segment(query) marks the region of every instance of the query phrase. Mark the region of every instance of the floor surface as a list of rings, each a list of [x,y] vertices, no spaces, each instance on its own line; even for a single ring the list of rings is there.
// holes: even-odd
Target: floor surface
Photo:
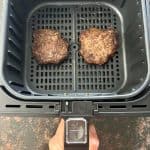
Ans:
[[[54,118],[22,117],[14,117],[0,116],[0,150],[48,150],[48,142],[50,138],[55,132],[58,125],[59,119],[60,118]],[[90,121],[90,122],[95,124],[100,141],[100,150],[150,150],[150,118],[146,118],[142,117],[141,118],[133,117],[99,117],[101,118],[96,118]]]

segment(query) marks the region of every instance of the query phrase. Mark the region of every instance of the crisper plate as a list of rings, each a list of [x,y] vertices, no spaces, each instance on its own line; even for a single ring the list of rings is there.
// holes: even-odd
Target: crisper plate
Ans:
[[[37,93],[47,94],[76,93],[110,93],[115,92],[119,90],[124,80],[124,73],[122,45],[121,35],[120,36],[120,47],[117,52],[115,56],[106,64],[101,66],[97,65],[91,65],[84,63],[83,59],[79,54],[79,36],[81,31],[86,29],[90,27],[96,27],[104,29],[111,27],[117,29],[120,34],[121,34],[121,23],[120,19],[115,11],[109,6],[102,4],[100,5],[71,5],[61,6],[49,5],[39,6],[33,13],[29,20],[28,29],[28,43],[30,47],[26,52],[26,57],[27,61],[26,68],[27,73],[26,78],[28,87],[33,91]],[[69,58],[62,63],[58,65],[48,64],[50,65],[38,65],[36,61],[32,58],[32,44],[33,40],[32,35],[34,30],[41,29],[55,29],[61,32],[63,37],[70,43],[70,50]]]

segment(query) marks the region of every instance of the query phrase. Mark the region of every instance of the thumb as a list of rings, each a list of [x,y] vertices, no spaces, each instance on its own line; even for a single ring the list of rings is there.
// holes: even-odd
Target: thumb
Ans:
[[[89,150],[98,150],[99,146],[99,139],[94,125],[90,125],[89,130]]]
[[[59,136],[64,138],[64,128],[65,124],[64,126],[65,122],[64,124],[64,119],[61,119],[61,120],[57,129],[55,136],[58,136],[59,138]]]

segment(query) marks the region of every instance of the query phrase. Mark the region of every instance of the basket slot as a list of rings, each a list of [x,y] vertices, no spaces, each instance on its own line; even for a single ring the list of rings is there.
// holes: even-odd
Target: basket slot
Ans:
[[[8,50],[8,55],[11,55],[15,60],[16,58],[16,62],[17,60],[20,64],[22,61],[20,57],[16,52],[9,49]]]
[[[14,70],[15,71],[19,73],[21,72],[21,70],[19,66],[20,65],[12,64],[13,63],[8,61],[7,63],[7,67],[9,67],[9,68]]]
[[[14,81],[9,81],[10,86],[16,90],[16,91],[21,92],[19,91],[24,91],[25,89],[23,84],[22,86],[22,83],[17,79],[15,79],[15,81],[13,76],[12,79]]]
[[[18,14],[14,8],[14,6],[12,2],[10,4],[11,9],[10,10],[11,13],[14,14],[15,19],[16,17],[17,23],[18,21],[21,25],[22,23],[22,22],[19,15]]]
[[[8,83],[14,87],[15,87],[16,90],[16,87],[18,88],[19,87],[19,89],[23,88],[20,86],[16,86],[17,85],[22,85],[22,81],[20,75],[22,74],[20,72],[15,69],[11,66],[7,66],[8,70],[9,75],[10,74]]]
[[[9,81],[9,85],[10,84],[21,88],[25,86],[23,84],[19,84],[19,83],[13,81]]]
[[[22,48],[20,42],[19,44],[17,40],[16,42],[16,39],[11,36],[8,38],[9,43],[12,45],[14,46],[12,47],[14,47],[19,51],[21,51]]]
[[[15,57],[11,57],[11,55],[8,55],[7,61],[8,59],[8,64],[13,64],[11,65],[16,66],[14,67],[18,69],[16,70],[21,70],[21,66]]]
[[[31,92],[27,91],[20,91],[21,94],[26,95],[31,95]]]
[[[19,41],[22,41],[22,36],[20,32],[19,33],[19,29],[18,31],[17,29],[12,23],[9,27],[9,30],[10,34],[14,35]]]
[[[15,25],[18,30],[20,30],[21,33],[22,30],[21,25],[13,14],[10,14],[10,18],[11,22]]]
[[[10,54],[14,53],[12,54],[16,56],[14,57],[16,57],[20,60],[22,60],[22,55],[20,51],[14,44],[12,41],[9,41],[8,49],[8,53],[12,53]]]

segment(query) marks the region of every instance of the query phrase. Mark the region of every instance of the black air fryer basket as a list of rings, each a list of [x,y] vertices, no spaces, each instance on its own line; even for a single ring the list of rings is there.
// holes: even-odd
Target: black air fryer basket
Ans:
[[[0,94],[1,98],[0,103],[2,112],[36,113],[45,114],[72,114],[89,115],[93,114],[134,113],[149,113],[150,104],[148,100],[150,92],[149,88],[150,70],[149,27],[148,29],[149,17],[149,0],[86,0],[80,1],[64,0],[4,0],[3,5],[1,38],[0,79],[1,89]],[[116,29],[119,33],[119,48],[113,58],[107,63],[103,65],[90,65],[85,63],[79,53],[80,44],[79,43],[79,36],[81,31],[91,27],[106,29],[110,27]],[[33,58],[32,53],[33,31],[39,29],[57,29],[69,43],[69,58],[59,65],[48,64],[50,65],[39,65]]]

